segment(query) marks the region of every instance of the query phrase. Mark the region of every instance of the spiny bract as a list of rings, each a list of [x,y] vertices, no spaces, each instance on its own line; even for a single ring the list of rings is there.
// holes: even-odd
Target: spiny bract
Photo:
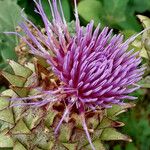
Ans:
[[[3,71],[2,74],[11,84],[11,88],[3,92],[2,93],[0,99],[0,118],[1,122],[0,135],[0,148],[9,148],[13,147],[13,150],[90,150],[91,148],[88,143],[89,143],[86,137],[86,135],[82,127],[81,120],[80,116],[75,107],[74,107],[70,113],[70,115],[65,118],[60,127],[60,130],[56,137],[54,131],[61,119],[63,112],[66,107],[64,102],[60,102],[48,103],[41,107],[32,107],[31,103],[39,102],[40,103],[42,99],[28,99],[21,101],[17,97],[25,97],[30,96],[37,94],[37,96],[41,93],[37,87],[47,90],[47,89],[51,90],[57,88],[60,82],[49,69],[47,66],[47,64],[40,60],[36,60],[33,64],[29,63],[23,66],[13,61],[8,61],[13,70],[15,74],[11,74]],[[117,121],[117,116],[121,113],[125,112],[129,108],[133,107],[135,105],[131,103],[127,103],[123,105],[113,104],[112,108],[94,111],[90,110],[85,112],[85,116],[88,129],[92,138],[93,145],[94,145],[96,150],[105,150],[103,143],[103,141],[119,140],[130,141],[132,140],[129,137],[118,132],[115,128],[125,125],[121,122]],[[15,101],[11,101],[10,97],[17,98]],[[47,98],[52,98],[48,96]],[[27,104],[31,104],[28,106]]]
[[[140,87],[136,84],[142,77],[144,68],[140,68],[138,67],[141,62],[141,59],[137,53],[133,53],[133,50],[128,51],[129,43],[133,41],[133,37],[124,42],[123,41],[123,37],[121,34],[112,36],[112,30],[106,27],[100,32],[100,25],[98,25],[94,31],[94,23],[92,20],[84,29],[80,24],[77,10],[76,1],[75,2],[75,34],[70,33],[64,16],[60,1],[59,2],[59,11],[58,9],[57,0],[52,0],[52,4],[49,0],[52,17],[53,17],[52,22],[49,21],[42,7],[41,1],[35,3],[37,8],[35,11],[42,17],[45,28],[45,33],[43,33],[30,21],[23,16],[25,21],[19,24],[20,26],[28,38],[23,37],[18,33],[8,32],[10,33],[17,34],[22,40],[26,42],[30,49],[29,52],[35,56],[41,57],[45,62],[46,66],[39,65],[41,64],[36,62],[36,71],[28,76],[26,76],[26,69],[23,71],[17,71],[17,66],[14,70],[16,77],[7,73],[2,73],[15,87],[12,86],[13,91],[17,93],[20,98],[16,97],[10,98],[11,107],[14,109],[20,108],[30,111],[37,111],[42,118],[47,111],[52,111],[59,112],[61,117],[51,116],[57,120],[48,126],[54,126],[54,135],[43,133],[49,141],[53,141],[54,147],[60,142],[58,133],[61,125],[63,126],[63,121],[67,123],[66,127],[70,126],[70,132],[66,128],[67,136],[67,141],[76,142],[71,138],[73,133],[79,133],[72,129],[78,127],[81,123],[92,149],[96,149],[92,143],[103,135],[105,137],[101,129],[96,134],[94,130],[99,129],[102,123],[101,122],[105,117],[110,121],[107,117],[107,108],[109,112],[112,106],[116,106],[124,109],[126,106],[123,101],[125,99],[135,99],[135,97],[127,95]],[[23,142],[21,137],[16,136],[16,139],[23,144],[24,144],[27,149],[32,149],[39,144],[38,143],[34,145],[33,143]],[[30,121],[23,121],[20,117],[27,118],[29,117],[23,115],[19,116],[19,123],[26,123],[28,128],[34,130],[34,128],[30,128]],[[34,29],[35,33],[33,34],[27,25],[27,23],[31,24]],[[15,126],[9,131],[18,131],[18,127],[15,119]],[[74,146],[80,149],[88,143],[81,143],[78,140],[80,146]],[[40,125],[39,129],[35,127],[35,132],[39,132],[38,130],[42,130]],[[93,121],[89,123],[88,119],[93,117]],[[18,91],[22,93],[23,90],[24,95],[19,95]],[[109,135],[108,139],[112,137],[114,135]],[[121,139],[129,140],[127,137]],[[45,129],[42,132],[50,131]],[[76,126],[72,125],[75,121]],[[109,127],[114,126],[110,123]],[[10,79],[14,77],[14,80]],[[109,130],[115,130],[111,128]],[[38,139],[34,137],[36,141]],[[91,132],[92,140],[90,134]]]

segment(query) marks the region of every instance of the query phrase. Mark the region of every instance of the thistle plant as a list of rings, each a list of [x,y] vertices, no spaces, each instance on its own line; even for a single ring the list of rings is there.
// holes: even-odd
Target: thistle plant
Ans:
[[[106,27],[101,30],[99,24],[94,30],[94,22],[92,21],[83,28],[80,24],[77,8],[76,0],[74,1],[75,7],[75,30],[74,34],[70,33],[62,9],[60,0],[59,1],[59,9],[56,0],[49,1],[51,12],[53,18],[50,23],[42,7],[41,0],[35,1],[36,7],[36,12],[42,17],[45,28],[45,32],[43,32],[24,16],[24,22],[20,23],[20,27],[24,32],[26,37],[16,32],[6,32],[18,35],[28,46],[28,52],[34,57],[33,62],[26,63],[24,66],[12,61],[8,61],[15,73],[2,72],[2,74],[11,84],[10,89],[3,92],[1,96],[0,120],[2,120],[0,143],[1,147],[13,147],[20,150],[36,150],[40,149],[53,150],[59,149],[80,150],[88,149],[97,150],[104,150],[103,141],[116,140],[132,141],[129,137],[118,132],[113,128],[125,125],[118,121],[116,116],[135,105],[132,103],[126,103],[126,99],[134,101],[135,97],[128,95],[139,88],[137,82],[141,79],[145,68],[140,68],[141,59],[138,52],[134,53],[134,50],[128,50],[128,46],[136,37],[135,35],[124,42],[122,34],[116,35],[111,34],[114,31]],[[27,24],[30,24],[34,30],[34,34],[30,29]],[[4,143],[1,139],[8,141]]]

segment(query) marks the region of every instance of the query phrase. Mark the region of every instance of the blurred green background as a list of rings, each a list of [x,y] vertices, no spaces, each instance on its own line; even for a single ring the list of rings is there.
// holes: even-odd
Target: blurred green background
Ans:
[[[118,33],[120,32],[124,34],[126,38],[141,31],[144,28],[150,26],[150,0],[78,0],[78,9],[81,23],[84,27],[92,18],[95,22],[95,27],[100,22],[102,29],[104,26],[108,26],[114,29],[114,33]],[[131,44],[131,48],[135,47],[135,50],[142,50],[140,54],[143,58],[142,65],[146,65],[147,67],[145,74],[142,81],[140,83],[143,88],[132,94],[138,97],[138,100],[136,100],[137,106],[132,110],[122,115],[121,120],[125,122],[126,126],[121,129],[124,133],[130,135],[133,140],[133,143],[117,142],[110,143],[108,149],[113,150],[150,150],[150,35],[148,31],[146,34],[140,37],[134,42]],[[7,65],[7,59],[11,59],[18,60],[14,50],[18,43],[17,37],[3,34],[2,31],[14,31],[20,21],[21,23],[21,17],[20,12],[24,7],[24,14],[38,26],[41,27],[43,26],[42,21],[39,15],[34,12],[35,5],[32,0],[0,0],[0,69],[9,69]],[[62,4],[65,15],[67,21],[70,22],[74,19],[74,5],[73,0],[62,0]],[[51,15],[49,7],[47,0],[42,0],[43,7],[49,19],[51,19]],[[4,90],[8,85],[6,81],[0,76],[0,91]],[[138,17],[135,15],[143,15]]]

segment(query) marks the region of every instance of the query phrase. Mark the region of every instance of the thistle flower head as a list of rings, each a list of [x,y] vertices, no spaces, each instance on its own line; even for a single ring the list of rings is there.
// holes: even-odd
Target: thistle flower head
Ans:
[[[74,35],[70,35],[68,28],[63,12],[60,1],[59,4],[60,9],[58,10],[57,0],[49,1],[51,12],[53,18],[51,22],[48,19],[42,7],[41,1],[35,3],[37,8],[36,12],[42,17],[46,33],[44,34],[31,22],[24,17],[25,21],[20,26],[32,42],[32,43],[27,39],[23,37],[22,38],[28,45],[30,48],[30,53],[37,55],[45,59],[52,68],[53,72],[59,79],[61,83],[60,87],[58,89],[43,91],[41,89],[41,95],[25,98],[21,98],[21,100],[27,99],[31,100],[34,98],[39,98],[41,99],[37,102],[26,103],[30,105],[41,106],[50,103],[61,101],[65,102],[66,108],[61,120],[56,129],[55,133],[57,133],[59,127],[64,119],[71,111],[74,106],[77,109],[81,118],[85,132],[91,145],[92,149],[95,149],[91,141],[85,121],[84,115],[86,111],[90,109],[94,111],[98,109],[108,108],[112,106],[112,104],[122,104],[124,99],[136,99],[128,94],[138,89],[139,87],[136,83],[140,80],[144,69],[138,67],[141,62],[141,58],[139,57],[138,52],[133,53],[133,50],[128,50],[129,43],[134,39],[133,37],[123,43],[123,35],[112,35],[112,31],[107,26],[100,31],[100,24],[94,30],[94,23],[92,20],[84,29],[80,24],[75,0],[75,28],[76,30]],[[29,28],[27,26],[25,22],[30,23],[36,31],[37,36],[33,35]],[[66,96],[60,96],[64,94]]]

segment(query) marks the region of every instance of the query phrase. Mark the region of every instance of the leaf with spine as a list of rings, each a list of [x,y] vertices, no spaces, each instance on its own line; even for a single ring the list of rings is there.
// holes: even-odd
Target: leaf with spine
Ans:
[[[106,128],[108,129],[104,129],[100,137],[101,140],[104,141],[118,140],[122,140],[130,142],[132,142],[131,138],[126,135],[123,134],[117,131],[115,130],[117,129],[111,128]]]
[[[14,128],[10,130],[12,131],[9,131],[13,134],[30,134],[31,133],[29,129],[28,129],[26,125],[22,119],[20,119],[16,124]]]
[[[13,70],[15,74],[16,75],[21,76],[25,78],[29,77],[32,73],[32,71],[28,68],[19,64],[19,63],[14,62],[16,61],[11,60],[10,59],[9,64]]]
[[[100,123],[100,125],[98,127],[99,129],[111,127],[120,127],[124,126],[124,123],[110,119],[106,117],[104,117]]]
[[[7,72],[2,71],[1,74],[14,86],[22,87],[25,83],[26,82],[26,78],[19,76],[11,74]]]
[[[19,22],[21,22],[21,18],[20,11],[21,13],[21,8],[17,5],[15,0],[1,0],[0,3],[0,63],[1,65],[0,65],[1,69],[7,66],[6,62],[8,58],[9,59],[17,59],[16,55],[14,51],[15,46],[18,44],[18,38],[16,36],[7,34],[3,34],[3,32],[15,31],[15,29]]]

